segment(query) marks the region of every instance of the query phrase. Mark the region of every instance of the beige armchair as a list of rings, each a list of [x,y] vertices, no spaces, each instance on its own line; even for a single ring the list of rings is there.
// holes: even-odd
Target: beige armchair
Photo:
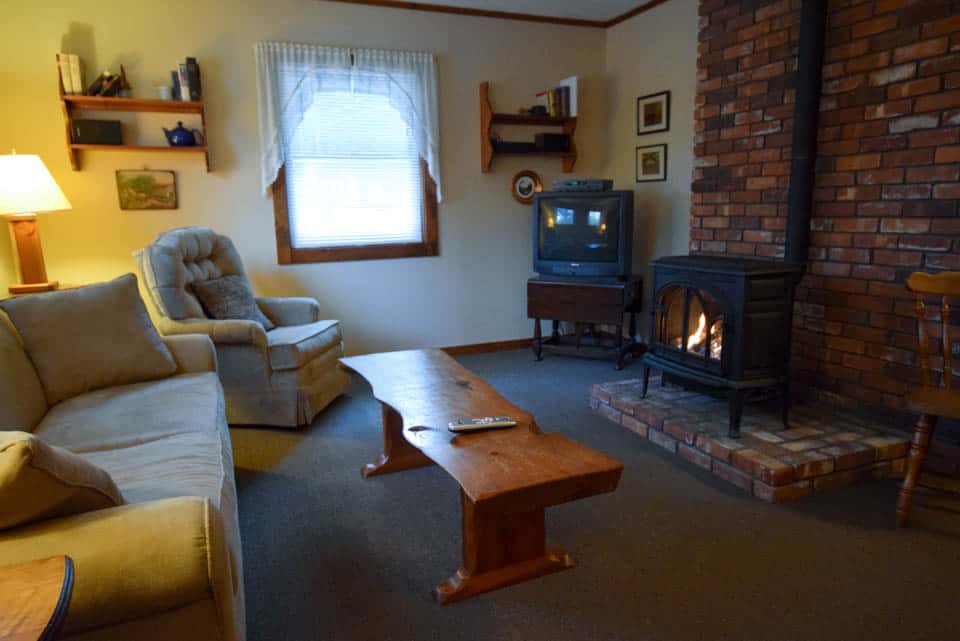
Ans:
[[[227,419],[230,424],[256,424],[295,427],[310,423],[314,417],[349,386],[349,379],[336,365],[343,353],[342,337],[338,320],[321,320],[319,303],[309,298],[256,298],[260,310],[277,326],[268,332],[257,322],[246,320],[214,320],[207,317],[190,287],[190,283],[232,275],[245,275],[241,259],[230,239],[207,228],[190,227],[166,231],[144,249],[135,253],[142,282],[155,315],[160,332],[165,335],[200,333],[210,336],[216,346],[220,377],[225,391]]]

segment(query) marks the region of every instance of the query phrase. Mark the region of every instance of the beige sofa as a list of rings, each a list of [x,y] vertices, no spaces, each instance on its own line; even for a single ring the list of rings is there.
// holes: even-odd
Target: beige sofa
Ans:
[[[309,298],[256,298],[259,309],[277,327],[268,331],[257,322],[249,320],[218,320],[207,318],[201,305],[191,289],[191,283],[233,275],[246,277],[240,256],[229,238],[204,227],[187,227],[165,232],[136,255],[141,280],[161,334],[204,333],[213,340],[218,354],[219,372],[225,393],[227,418],[231,425],[265,425],[297,427],[309,424],[317,414],[349,387],[350,378],[336,366],[344,351],[339,321],[321,319],[319,303]]]
[[[140,641],[203,640],[243,641],[246,637],[242,562],[231,447],[213,346],[205,335],[165,337],[178,369],[174,375],[154,381],[117,386],[84,393],[47,408],[35,426],[0,424],[0,429],[28,430],[46,442],[70,450],[108,472],[124,496],[126,505],[0,530],[0,566],[60,554],[70,554],[75,564],[75,584],[61,638],[88,641],[127,639]],[[18,332],[0,313],[0,385],[3,398],[44,398],[26,357]]]

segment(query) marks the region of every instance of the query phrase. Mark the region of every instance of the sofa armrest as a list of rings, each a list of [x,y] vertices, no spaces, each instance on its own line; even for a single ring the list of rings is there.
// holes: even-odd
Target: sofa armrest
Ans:
[[[159,318],[159,331],[165,335],[194,334],[204,334],[210,337],[215,344],[249,344],[265,350],[267,345],[267,340],[265,331],[261,325],[255,321],[245,320],[190,319],[180,320],[172,320],[168,318]]]
[[[286,297],[284,298],[257,298],[256,301],[262,312],[273,322],[278,326],[287,326],[308,324],[320,320],[320,307],[318,302],[312,298],[300,297]]]
[[[217,361],[215,348],[210,337],[204,334],[181,334],[161,337],[163,341],[171,352],[177,365],[177,374],[212,372],[217,372]]]
[[[64,636],[70,637],[84,631],[118,624],[212,599],[217,616],[206,638],[235,639],[234,610],[237,592],[233,587],[240,584],[233,553],[226,547],[223,517],[207,498],[181,497],[111,508],[0,531],[0,566],[62,554],[70,555],[75,565],[75,580],[69,608],[64,624]]]

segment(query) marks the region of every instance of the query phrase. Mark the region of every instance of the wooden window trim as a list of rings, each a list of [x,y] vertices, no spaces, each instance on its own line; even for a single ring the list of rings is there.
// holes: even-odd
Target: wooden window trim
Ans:
[[[318,248],[299,248],[292,246],[291,242],[285,171],[284,166],[279,170],[278,175],[272,186],[278,265],[291,264],[370,260],[439,256],[438,204],[436,184],[429,175],[426,162],[421,158],[421,174],[423,182],[423,210],[422,215],[423,241],[418,243],[396,243]]]

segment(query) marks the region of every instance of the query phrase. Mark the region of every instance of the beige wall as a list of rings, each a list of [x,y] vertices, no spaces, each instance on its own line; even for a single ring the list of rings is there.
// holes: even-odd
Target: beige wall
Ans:
[[[309,295],[319,299],[327,316],[342,319],[351,351],[476,343],[530,336],[531,328],[525,316],[525,279],[531,275],[530,212],[509,196],[509,178],[522,168],[538,171],[546,184],[561,174],[558,159],[497,158],[490,174],[479,172],[478,82],[489,79],[495,108],[508,112],[530,100],[533,92],[572,74],[581,76],[581,115],[577,138],[580,155],[575,175],[614,177],[618,188],[637,188],[636,267],[643,268],[653,256],[686,251],[692,147],[696,43],[696,8],[694,0],[674,0],[612,29],[602,30],[375,8],[313,0],[175,1],[161,5],[109,0],[16,2],[4,5],[0,30],[0,77],[7,97],[0,108],[0,149],[40,154],[73,204],[72,211],[42,215],[40,221],[49,277],[68,283],[94,282],[134,270],[131,254],[166,228],[205,224],[231,236],[237,243],[258,293],[265,295]],[[253,44],[262,39],[430,51],[438,54],[441,103],[441,145],[445,200],[440,210],[441,257],[291,266],[276,265],[271,200],[259,192],[257,118]],[[199,158],[153,153],[89,152],[82,155],[83,171],[71,172],[66,157],[54,58],[57,51],[77,52],[86,61],[86,74],[123,63],[138,96],[153,96],[153,85],[167,82],[168,70],[189,54],[197,57],[202,67],[213,173],[204,173]],[[177,171],[180,209],[166,212],[122,212],[117,205],[114,170],[145,167]],[[673,91],[671,132],[635,137],[635,97],[668,88]],[[663,141],[670,145],[667,183],[634,184],[634,148]],[[175,126],[176,117],[123,116],[145,144],[164,144],[160,126]],[[0,241],[0,289],[15,279],[10,246]]]
[[[610,155],[604,174],[613,178],[619,187],[635,189],[634,271],[646,277],[645,298],[642,328],[647,325],[652,280],[649,262],[659,256],[688,253],[689,217],[694,137],[694,104],[696,89],[697,19],[697,0],[672,0],[606,31],[606,74],[609,94],[610,132]],[[636,136],[636,98],[665,90],[671,90],[670,131]],[[668,145],[667,181],[635,183],[635,147],[662,144]]]
[[[579,175],[595,175],[604,162],[605,102],[602,76],[605,34],[600,30],[384,9],[310,0],[145,3],[107,0],[79,2],[16,2],[3,5],[0,61],[5,98],[0,127],[0,149],[40,154],[75,207],[72,211],[42,215],[40,221],[49,277],[70,283],[98,281],[135,269],[130,253],[169,227],[204,224],[230,235],[238,245],[256,289],[263,295],[311,295],[319,299],[327,316],[342,319],[351,351],[473,343],[531,336],[531,327],[525,316],[525,280],[531,273],[530,213],[509,196],[509,179],[519,169],[535,169],[547,183],[561,173],[557,158],[497,159],[490,174],[479,172],[478,82],[489,79],[495,108],[507,111],[532,101],[532,93],[570,75],[580,75],[583,85]],[[438,54],[441,103],[441,146],[445,201],[440,209],[441,257],[292,266],[276,265],[271,200],[259,193],[257,115],[253,44],[263,39],[429,51]],[[56,51],[78,52],[87,63],[87,73],[123,62],[137,95],[151,96],[154,84],[166,82],[169,68],[189,54],[197,57],[202,69],[213,172],[205,174],[199,159],[159,154],[107,152],[85,153],[82,172],[70,171],[65,153],[63,124],[56,92]],[[114,170],[145,167],[178,171],[180,210],[167,212],[122,212],[117,205]],[[141,119],[144,142],[163,143],[160,125],[175,126],[175,117]],[[0,287],[14,280],[8,243],[0,243]]]

